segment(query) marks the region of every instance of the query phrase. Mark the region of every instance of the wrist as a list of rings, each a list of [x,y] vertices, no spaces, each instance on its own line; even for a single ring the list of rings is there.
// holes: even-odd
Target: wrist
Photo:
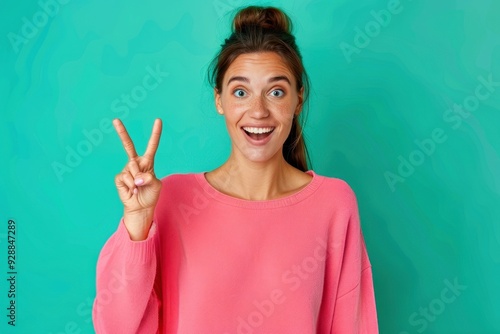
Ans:
[[[130,239],[134,241],[141,241],[147,239],[153,220],[154,214],[154,210],[150,211],[138,212],[130,213],[124,212],[124,223],[127,230],[129,234]]]

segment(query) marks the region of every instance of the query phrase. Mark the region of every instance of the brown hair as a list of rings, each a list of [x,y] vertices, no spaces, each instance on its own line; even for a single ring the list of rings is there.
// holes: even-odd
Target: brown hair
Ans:
[[[306,102],[309,94],[309,79],[302,62],[302,57],[295,41],[295,37],[291,34],[292,28],[292,22],[286,13],[275,7],[249,6],[238,11],[233,20],[232,33],[221,46],[221,50],[212,61],[209,66],[208,81],[221,93],[223,77],[230,65],[240,54],[270,51],[279,54],[286,63],[293,74],[297,84],[297,91],[304,87],[303,107]],[[303,110],[298,117],[294,117],[290,133],[283,146],[283,156],[288,163],[302,171],[307,171],[310,162],[302,131],[305,121]]]

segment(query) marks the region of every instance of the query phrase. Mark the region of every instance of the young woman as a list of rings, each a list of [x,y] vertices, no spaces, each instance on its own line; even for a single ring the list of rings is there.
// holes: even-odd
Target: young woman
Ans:
[[[325,333],[378,333],[376,310],[371,267],[360,226],[356,197],[350,186],[343,180],[319,175],[308,167],[306,150],[299,119],[308,92],[307,77],[291,28],[289,17],[278,8],[250,6],[239,11],[233,20],[233,32],[213,61],[210,74],[214,87],[216,110],[224,117],[232,144],[231,154],[225,163],[211,172],[169,175],[159,180],[154,173],[154,157],[160,140],[161,121],[156,119],[145,155],[138,156],[126,129],[118,119],[113,122],[130,160],[114,180],[124,206],[124,213],[116,231],[104,245],[97,262],[97,292],[93,308],[93,321],[97,333],[298,333],[302,334]]]

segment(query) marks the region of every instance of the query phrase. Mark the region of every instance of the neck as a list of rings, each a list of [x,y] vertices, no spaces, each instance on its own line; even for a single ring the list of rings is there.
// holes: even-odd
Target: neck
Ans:
[[[250,200],[266,200],[281,197],[293,186],[290,184],[291,180],[289,176],[294,172],[294,168],[286,162],[282,154],[278,154],[269,161],[263,162],[257,162],[249,161],[243,157],[239,157],[232,152],[228,160],[220,167],[220,173],[218,178],[219,186],[232,196]]]

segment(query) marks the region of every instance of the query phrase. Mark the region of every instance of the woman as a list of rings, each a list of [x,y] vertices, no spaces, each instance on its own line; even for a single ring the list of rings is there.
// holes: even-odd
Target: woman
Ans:
[[[214,85],[216,109],[225,119],[232,145],[231,155],[224,164],[210,172],[170,175],[160,180],[155,176],[153,164],[161,133],[161,121],[156,119],[145,155],[139,157],[123,124],[116,118],[114,125],[129,157],[129,162],[115,180],[119,195],[124,205],[124,213],[117,230],[104,245],[97,263],[97,294],[93,308],[94,325],[97,333],[362,333],[378,333],[371,267],[360,227],[356,196],[344,180],[318,175],[307,167],[306,150],[298,117],[307,98],[307,78],[287,15],[277,8],[250,6],[239,11],[234,18],[233,31],[214,60],[210,77]]]

